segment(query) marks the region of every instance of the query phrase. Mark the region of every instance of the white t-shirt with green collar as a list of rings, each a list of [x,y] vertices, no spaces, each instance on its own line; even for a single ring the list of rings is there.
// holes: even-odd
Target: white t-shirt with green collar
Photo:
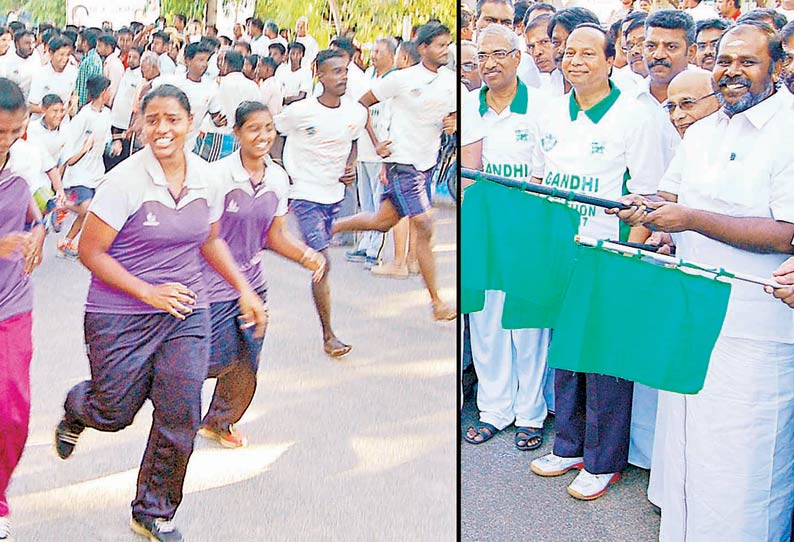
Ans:
[[[540,177],[545,186],[572,191],[597,197],[615,200],[625,193],[646,194],[656,193],[658,183],[664,172],[664,145],[662,135],[658,125],[645,107],[634,98],[611,85],[612,90],[603,100],[586,111],[582,111],[575,99],[575,92],[546,101],[538,123],[532,164],[534,177]],[[618,239],[620,234],[618,217],[605,214],[604,210],[589,204],[569,202],[582,216],[580,234],[601,239]]]

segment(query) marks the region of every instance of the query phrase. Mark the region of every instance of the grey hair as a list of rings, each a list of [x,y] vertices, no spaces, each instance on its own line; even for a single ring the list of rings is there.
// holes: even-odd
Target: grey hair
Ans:
[[[397,50],[398,45],[396,40],[391,37],[381,37],[376,39],[376,43],[382,43],[386,44],[387,48],[392,55],[395,55]]]
[[[140,62],[141,65],[147,64],[148,65],[155,64],[155,65],[159,63],[159,56],[155,52],[151,51],[145,51],[141,57]]]
[[[484,38],[494,36],[505,38],[508,42],[510,47],[517,50],[522,51],[521,38],[511,29],[503,25],[491,24],[479,31],[477,37],[477,45],[479,46]]]

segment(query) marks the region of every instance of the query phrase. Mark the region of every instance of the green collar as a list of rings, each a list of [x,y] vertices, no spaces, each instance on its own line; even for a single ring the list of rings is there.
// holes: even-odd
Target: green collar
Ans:
[[[599,122],[616,102],[620,94],[620,90],[610,80],[609,83],[611,90],[607,96],[589,109],[583,112],[595,125]],[[572,122],[576,120],[581,110],[581,109],[575,98],[575,91],[570,92],[569,107],[570,118]]]
[[[519,114],[526,114],[528,109],[528,90],[525,84],[519,79],[516,93],[510,105],[510,111]],[[483,85],[480,90],[479,97],[479,114],[483,117],[487,112],[489,108],[486,99],[486,94],[488,90],[487,86]]]

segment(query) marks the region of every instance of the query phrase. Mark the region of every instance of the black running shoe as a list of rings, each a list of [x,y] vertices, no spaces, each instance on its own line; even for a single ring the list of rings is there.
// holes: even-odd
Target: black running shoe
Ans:
[[[73,423],[69,424],[63,419],[57,426],[55,434],[55,446],[58,456],[62,459],[67,459],[72,454],[79,436],[84,428],[82,425]]]
[[[180,532],[176,528],[171,520],[160,518],[150,518],[142,516],[137,518],[133,517],[130,524],[131,529],[136,533],[145,537],[151,542],[182,542],[183,538]]]

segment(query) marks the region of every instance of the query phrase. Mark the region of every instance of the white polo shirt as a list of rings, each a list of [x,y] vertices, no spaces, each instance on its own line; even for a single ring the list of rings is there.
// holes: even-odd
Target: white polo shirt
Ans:
[[[130,69],[128,68],[122,77],[111,110],[111,123],[113,127],[126,130],[130,124],[138,89],[143,79],[140,68]]]
[[[353,141],[359,138],[365,127],[367,114],[365,108],[360,104],[343,97],[339,107],[333,108],[325,107],[315,98],[309,97],[285,107],[281,114],[275,117],[276,129],[287,138],[283,154],[284,167],[293,181],[290,199],[300,199],[325,204],[337,203],[343,199],[345,186],[339,179],[343,175]]]
[[[392,120],[390,130],[392,155],[386,159],[389,162],[412,165],[418,170],[425,171],[433,167],[437,160],[444,117],[457,110],[456,97],[456,88],[458,84],[454,73],[444,67],[439,68],[437,72],[432,72],[421,63],[393,73],[388,76],[373,82],[371,90],[379,101],[392,99]]]
[[[302,67],[295,71],[292,70],[289,61],[278,67],[275,74],[275,78],[279,81],[282,87],[284,98],[288,98],[297,97],[300,92],[304,92],[308,97],[311,93],[313,80],[311,71]]]
[[[461,105],[462,109],[460,127],[461,125],[460,143],[461,147],[467,146],[483,139],[485,135],[480,119],[479,108],[479,90],[468,91],[466,87],[461,84]]]
[[[94,145],[78,162],[71,166],[67,166],[63,178],[63,186],[66,188],[80,185],[90,188],[95,188],[105,173],[103,158],[105,147],[111,140],[111,110],[105,106],[101,111],[94,110],[90,102],[85,104],[71,122],[69,127],[65,152],[64,156],[68,159],[75,155],[81,148],[86,137],[92,136],[95,141]]]
[[[498,113],[487,105],[486,98],[488,86],[483,86],[477,94],[476,118],[462,119],[464,123],[479,123],[483,134],[482,143],[482,161],[484,173],[492,174],[520,180],[530,180],[532,173],[533,150],[536,144],[537,129],[536,123],[543,110],[543,100],[540,93],[534,89],[530,89],[519,79],[516,93],[509,107]],[[464,110],[471,115],[472,109]]]
[[[28,102],[39,106],[44,96],[50,94],[55,94],[59,96],[65,105],[68,105],[70,99],[75,90],[78,71],[77,67],[67,64],[60,73],[55,71],[50,62],[40,69],[32,78]]]
[[[232,72],[222,77],[218,89],[218,110],[226,117],[227,123],[225,127],[213,127],[211,131],[216,133],[227,134],[232,134],[236,108],[244,101],[257,101],[261,100],[261,93],[259,88],[256,83],[246,77],[240,72]]]
[[[582,111],[576,101],[574,91],[568,96],[554,98],[543,105],[544,113],[539,117],[533,161],[533,176],[542,178],[545,186],[559,188],[593,196],[615,200],[625,193],[650,194],[656,193],[659,180],[664,172],[664,164],[662,156],[663,144],[659,128],[645,107],[634,98],[621,92],[615,85],[609,95],[587,111]],[[570,202],[570,206],[577,210],[582,218],[580,233],[600,239],[618,239],[620,233],[618,217],[605,214],[604,210],[589,204]]]
[[[794,122],[794,113],[782,94],[777,93],[759,104],[730,118],[721,110],[699,121],[688,128],[671,164],[659,185],[659,190],[678,195],[678,202],[689,207],[735,217],[761,217],[794,223],[794,156],[790,148],[790,132]],[[789,308],[763,291],[758,285],[737,281],[733,284],[722,334],[730,337],[787,343],[794,343],[794,319]],[[678,257],[767,278],[788,256],[784,254],[761,254],[745,251],[695,233],[687,231],[675,235]]]

